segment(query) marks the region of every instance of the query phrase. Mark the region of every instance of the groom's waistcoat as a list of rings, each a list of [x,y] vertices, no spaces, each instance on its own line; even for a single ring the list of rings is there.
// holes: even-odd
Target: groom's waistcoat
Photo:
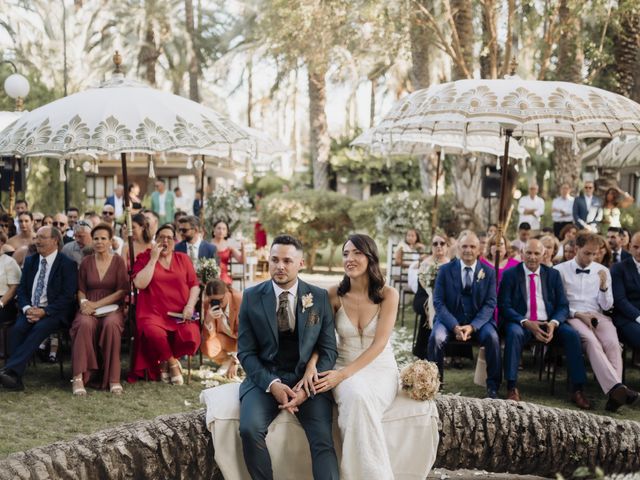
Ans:
[[[277,353],[274,358],[274,361],[276,365],[276,373],[283,372],[290,373],[294,373],[299,360],[299,345],[297,328],[293,331],[288,330],[279,332],[278,336],[279,348]]]

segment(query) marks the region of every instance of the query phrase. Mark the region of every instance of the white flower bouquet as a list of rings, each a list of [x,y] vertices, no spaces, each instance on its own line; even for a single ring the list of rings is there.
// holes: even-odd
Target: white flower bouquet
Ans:
[[[423,360],[418,360],[406,366],[401,370],[400,375],[402,389],[408,393],[409,397],[415,400],[424,401],[434,399],[440,387],[439,371],[435,363]]]
[[[203,285],[206,285],[209,281],[219,277],[220,269],[218,264],[215,258],[202,258],[197,261],[196,272],[198,277]]]

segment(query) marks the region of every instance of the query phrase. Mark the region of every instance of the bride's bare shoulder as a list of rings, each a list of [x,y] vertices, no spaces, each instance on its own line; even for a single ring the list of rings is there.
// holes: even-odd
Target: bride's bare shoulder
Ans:
[[[393,287],[386,285],[383,288],[382,292],[383,302],[388,301],[397,301],[399,298],[399,294],[397,290]]]
[[[329,298],[329,300],[335,312],[340,306],[340,300],[338,294],[338,285],[333,285],[335,286],[331,286],[328,290]]]

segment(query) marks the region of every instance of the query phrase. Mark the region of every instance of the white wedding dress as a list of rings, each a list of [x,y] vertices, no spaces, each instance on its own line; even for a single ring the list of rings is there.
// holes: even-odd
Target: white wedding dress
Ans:
[[[399,380],[398,367],[389,341],[383,351],[368,365],[338,385],[332,392],[338,407],[338,423],[342,438],[341,480],[392,480],[394,477],[382,425],[382,420],[384,413],[395,399],[398,390]],[[338,337],[336,369],[340,369],[351,363],[370,346],[373,341],[378,322],[379,310],[361,332],[348,317],[342,305],[334,317]]]

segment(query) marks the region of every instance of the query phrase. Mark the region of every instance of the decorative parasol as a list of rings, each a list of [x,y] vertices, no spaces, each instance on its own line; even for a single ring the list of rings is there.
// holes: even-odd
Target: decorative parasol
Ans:
[[[640,131],[640,105],[622,96],[598,88],[564,82],[546,81],[528,81],[513,76],[498,80],[462,80],[433,86],[413,93],[397,102],[375,129],[388,136],[407,131],[413,132],[418,131],[428,137],[445,125],[457,124],[467,138],[473,135],[490,135],[504,138],[504,154],[501,160],[502,164],[498,238],[499,244],[504,230],[506,197],[505,187],[511,137],[562,137],[571,139],[576,153],[578,149],[578,140],[588,138],[611,138],[622,135],[638,135]],[[496,257],[496,272],[500,261],[499,253]]]

